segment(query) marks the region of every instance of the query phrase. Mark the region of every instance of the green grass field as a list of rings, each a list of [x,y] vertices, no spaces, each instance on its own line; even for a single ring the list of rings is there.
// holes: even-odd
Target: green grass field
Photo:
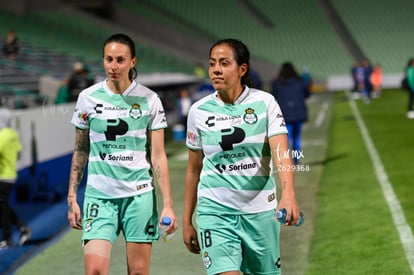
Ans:
[[[325,167],[317,200],[319,205],[317,213],[315,232],[312,242],[309,260],[310,264],[307,274],[412,274],[390,214],[393,209],[389,209],[374,172],[374,168],[349,105],[342,94],[337,94],[335,102],[329,148]],[[394,189],[412,229],[414,224],[413,207],[414,207],[412,179],[414,175],[412,160],[414,133],[414,121],[405,118],[407,96],[401,90],[385,91],[382,97],[367,105],[361,102],[357,102],[358,107]]]
[[[413,274],[408,262],[396,228],[391,217],[391,213],[375,173],[374,167],[352,111],[344,93],[313,95],[309,103],[310,109],[310,121],[304,126],[303,145],[304,156],[303,163],[310,165],[310,171],[296,173],[296,187],[298,199],[305,216],[305,224],[299,228],[282,228],[282,267],[285,274]],[[361,102],[356,102],[380,158],[410,227],[414,227],[414,202],[412,198],[414,189],[412,182],[414,171],[412,161],[414,134],[414,120],[409,120],[405,117],[407,98],[406,94],[398,90],[390,90],[367,106]],[[15,274],[83,274],[83,262],[79,231],[69,230],[63,236],[19,269]],[[167,243],[158,242],[154,246],[151,264],[151,274],[160,275],[168,274],[193,275],[204,274],[200,257],[188,253],[182,241],[181,230]],[[183,193],[184,171],[186,163],[184,146],[180,143],[168,143],[168,149],[175,210],[180,218],[183,206]],[[110,274],[126,274],[125,251],[123,240],[119,239],[115,244],[113,249]],[[323,123],[318,125],[317,121],[325,103],[329,104]]]

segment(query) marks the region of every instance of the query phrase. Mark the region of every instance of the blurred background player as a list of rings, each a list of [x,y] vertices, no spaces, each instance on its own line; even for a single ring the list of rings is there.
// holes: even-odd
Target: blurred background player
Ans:
[[[20,233],[19,241],[19,245],[23,245],[31,236],[31,231],[18,216],[9,203],[9,197],[17,177],[17,163],[22,146],[21,145],[17,131],[12,128],[11,127],[12,114],[10,110],[1,107],[0,112],[0,205],[1,221],[0,223],[3,230],[3,237],[0,243],[0,249],[5,249],[13,246],[12,235],[12,226],[15,225],[18,229]]]

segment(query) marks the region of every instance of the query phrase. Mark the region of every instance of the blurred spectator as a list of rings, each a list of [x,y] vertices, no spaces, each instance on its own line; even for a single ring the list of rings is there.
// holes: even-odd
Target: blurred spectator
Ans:
[[[22,147],[19,138],[18,132],[10,127],[11,124],[12,114],[10,110],[1,107],[0,112],[0,202],[1,226],[3,229],[3,237],[0,242],[0,250],[9,248],[13,246],[12,235],[12,225],[16,226],[20,232],[19,245],[22,245],[30,238],[31,232],[30,228],[26,226],[11,207],[9,203],[9,197],[14,184],[17,178],[17,162]]]
[[[73,66],[72,72],[68,78],[63,81],[59,87],[55,100],[54,99],[54,104],[61,104],[69,102],[73,102],[77,100],[78,93],[84,89],[94,84],[95,81],[93,77],[90,73],[89,67],[83,65],[81,62],[75,62]]]
[[[188,112],[191,106],[192,102],[189,90],[185,87],[181,87],[179,90],[179,97],[177,100],[177,113],[178,123],[183,125],[185,130],[184,131],[186,134],[187,126],[187,122]]]
[[[20,48],[19,44],[18,39],[14,30],[13,29],[9,29],[7,35],[5,39],[5,43],[2,48],[2,50],[4,54],[8,58],[13,60],[16,59],[18,53]]]
[[[54,101],[54,104],[62,104],[66,103],[70,101],[70,98],[67,84],[65,82],[60,85],[58,90],[57,93],[56,97]]]
[[[353,66],[351,68],[351,75],[353,82],[353,86],[351,91],[352,93],[356,93],[359,92],[358,81],[357,72],[358,68],[360,65],[358,61],[356,60],[355,59]]]
[[[408,106],[407,117],[410,119],[414,119],[414,113],[413,109],[414,99],[414,58],[411,58],[408,62],[406,68],[405,73],[407,81],[407,90],[409,95]]]
[[[306,104],[306,99],[310,96],[310,92],[300,76],[291,62],[285,62],[281,67],[278,75],[272,83],[272,93],[280,106],[285,120],[288,131],[288,136],[289,146],[293,151],[295,156],[301,156],[301,132],[303,123],[308,120],[308,112]],[[294,160],[295,164],[299,164],[299,159],[295,157]]]
[[[207,74],[205,69],[201,62],[197,62],[194,66],[194,74],[199,77],[203,79],[206,79],[207,78]]]
[[[363,77],[364,87],[362,91],[362,95],[365,103],[370,103],[371,99],[371,95],[372,87],[370,80],[373,69],[371,64],[368,59],[364,59],[362,63],[363,65],[364,75]]]
[[[250,75],[252,83],[252,87],[250,88],[254,88],[257,89],[262,90],[263,86],[263,82],[258,72],[257,71],[250,68]]]
[[[203,83],[198,87],[196,92],[193,97],[193,102],[194,102],[214,92],[214,88],[210,82],[208,81],[207,81]]]
[[[365,90],[365,80],[364,82],[365,76],[365,72],[364,68],[361,63],[360,64],[359,62],[355,68],[355,78],[357,86],[358,92],[359,93],[355,93],[354,96],[355,99],[360,98],[363,94]]]
[[[89,68],[85,67],[81,62],[76,62],[73,66],[73,71],[68,81],[68,87],[69,101],[72,101],[70,102],[76,101],[79,94],[82,90],[90,86],[94,83],[94,81],[90,76],[90,72]]]
[[[382,82],[382,68],[380,64],[376,64],[373,68],[370,78],[370,82],[372,86],[372,96],[373,98],[377,98],[381,96]]]
[[[303,66],[302,69],[301,77],[305,85],[308,89],[310,91],[311,91],[313,82],[311,75],[308,68],[309,67]]]

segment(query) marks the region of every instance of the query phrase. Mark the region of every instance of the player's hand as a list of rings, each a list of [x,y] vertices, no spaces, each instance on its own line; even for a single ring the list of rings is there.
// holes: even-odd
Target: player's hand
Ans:
[[[82,228],[81,214],[79,206],[77,202],[76,203],[76,199],[68,198],[68,221],[71,227],[78,230],[81,230]]]
[[[188,226],[183,226],[183,239],[186,246],[189,251],[195,254],[199,254],[200,253],[200,249],[199,244],[197,238],[197,233],[195,229],[192,225],[186,225]]]
[[[167,227],[166,232],[167,234],[171,234],[175,232],[178,228],[178,222],[175,214],[172,208],[166,207],[162,210],[160,218],[159,223],[161,226],[162,218],[163,217],[170,217],[171,219],[171,224]]]
[[[300,209],[295,197],[293,195],[292,197],[286,196],[284,198],[283,194],[282,197],[278,206],[278,210],[279,209],[285,208],[287,211],[286,217],[286,221],[285,225],[290,226],[296,225],[297,222],[299,218],[300,210]]]

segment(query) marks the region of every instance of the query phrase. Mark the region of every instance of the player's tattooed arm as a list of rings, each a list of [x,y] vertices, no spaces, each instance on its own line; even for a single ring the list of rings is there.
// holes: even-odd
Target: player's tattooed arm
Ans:
[[[153,170],[155,174],[158,179],[161,178],[162,178],[163,174],[162,175],[162,170],[158,164],[156,164],[153,168]]]
[[[89,137],[89,130],[79,129],[81,128],[76,128],[75,141],[75,148],[73,153],[70,174],[68,196],[68,200],[69,212],[72,207],[73,198],[76,202],[77,191],[81,181],[88,158],[90,146]]]

